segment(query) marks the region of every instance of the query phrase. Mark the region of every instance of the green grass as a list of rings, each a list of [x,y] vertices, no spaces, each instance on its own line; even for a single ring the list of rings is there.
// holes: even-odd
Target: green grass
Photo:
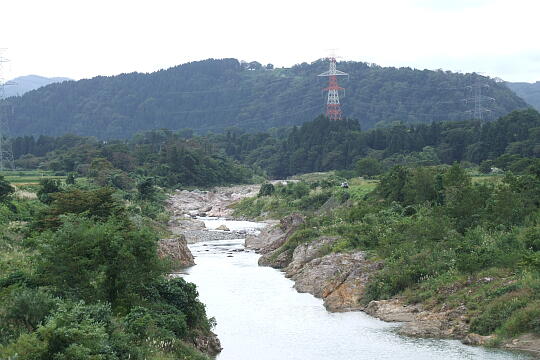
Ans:
[[[66,176],[58,176],[54,175],[54,172],[50,171],[27,170],[25,171],[8,171],[0,172],[0,175],[4,176],[6,180],[15,185],[38,185],[41,179],[46,178],[58,179],[62,181],[65,181]]]
[[[360,200],[366,195],[374,190],[379,182],[378,180],[367,180],[363,178],[353,178],[348,181],[349,185],[349,192],[352,200]]]
[[[494,185],[498,184],[504,179],[504,175],[502,174],[492,174],[494,175],[486,174],[482,174],[478,175],[475,175],[471,177],[472,183],[490,184]]]

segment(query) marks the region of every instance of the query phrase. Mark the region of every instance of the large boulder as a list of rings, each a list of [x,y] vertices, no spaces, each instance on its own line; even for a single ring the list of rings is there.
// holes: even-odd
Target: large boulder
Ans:
[[[301,292],[307,292],[324,299],[324,303],[327,309],[331,311],[349,311],[362,309],[363,307],[360,301],[363,295],[370,276],[380,268],[380,263],[374,262],[366,259],[365,253],[361,251],[351,253],[334,253],[312,259],[299,269],[295,268],[292,262],[289,269],[293,273],[292,278],[295,282],[294,288]],[[326,242],[321,240],[322,248],[331,240],[325,238]]]
[[[246,240],[247,247],[255,248],[257,252],[263,254],[258,263],[262,266],[269,266],[280,269],[287,267],[293,258],[293,250],[288,250],[284,251],[280,248],[286,243],[289,238],[299,227],[305,223],[305,216],[295,213],[281,219],[279,225],[266,228],[258,235],[258,239],[251,238]]]
[[[177,235],[176,237],[167,239],[161,239],[158,244],[158,255],[162,258],[167,258],[173,261],[174,270],[195,265],[194,258],[191,252],[188,247],[186,239],[184,235]]]
[[[194,347],[200,351],[213,357],[220,353],[222,349],[218,336],[214,332],[210,332],[204,335],[199,334],[193,338],[193,343]]]
[[[287,277],[291,277],[300,271],[304,265],[314,259],[322,256],[329,251],[331,247],[335,242],[339,238],[335,237],[322,236],[317,239],[311,242],[306,243],[298,245],[295,249],[292,256],[292,260],[285,270]]]
[[[259,258],[258,263],[259,266],[267,266],[272,267],[278,269],[283,269],[291,262],[293,254],[292,250],[289,249],[281,252],[274,252],[265,254]]]
[[[281,237],[285,234],[279,225],[275,225],[271,226],[267,226],[257,234],[248,234],[245,240],[245,246],[246,248],[254,250],[259,253],[262,253],[262,249],[267,248],[270,244],[274,243],[277,239]]]

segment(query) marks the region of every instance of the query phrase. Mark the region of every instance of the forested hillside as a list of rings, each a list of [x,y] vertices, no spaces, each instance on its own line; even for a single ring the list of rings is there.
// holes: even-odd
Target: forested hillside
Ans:
[[[540,113],[531,109],[511,113],[492,122],[485,124],[475,120],[412,125],[397,124],[393,126],[365,131],[361,131],[358,123],[352,120],[342,121],[331,121],[322,117],[285,132],[246,134],[237,134],[233,132],[210,136],[210,142],[224,148],[227,154],[245,163],[263,168],[271,177],[280,178],[296,174],[318,171],[353,169],[358,160],[364,158],[372,160],[380,171],[387,170],[396,165],[412,164],[417,165],[428,165],[451,164],[456,161],[466,161],[478,164],[485,162],[486,166],[494,166],[519,172],[528,167],[530,158],[540,158]]]
[[[538,110],[540,110],[540,80],[535,83],[528,83],[524,82],[518,83],[507,83],[507,86],[528,103],[534,107]]]
[[[56,172],[76,172],[85,176],[95,176],[105,183],[121,188],[130,186],[126,174],[153,175],[163,186],[207,186],[250,181],[253,175],[252,167],[259,174],[265,173],[274,179],[303,173],[334,170],[358,170],[359,162],[363,175],[375,175],[398,165],[428,165],[451,164],[457,161],[481,164],[487,172],[493,167],[520,173],[530,166],[532,159],[540,157],[540,113],[532,109],[513,112],[487,124],[474,120],[411,125],[398,124],[384,128],[362,131],[357,120],[332,121],[321,116],[298,127],[275,129],[267,132],[247,133],[234,129],[221,134],[194,136],[191,131],[156,130],[140,133],[128,141],[99,142],[94,138],[66,135],[59,137],[41,136],[37,138],[29,136],[15,138],[12,145],[18,169],[49,169]]]
[[[235,59],[209,60],[186,64],[149,74],[133,73],[49,85],[18,98],[7,99],[13,106],[11,125],[12,135],[60,135],[68,133],[97,137],[101,139],[127,138],[139,131],[160,128],[176,129],[190,128],[200,133],[219,132],[233,126],[249,131],[259,131],[271,128],[301,124],[314,118],[323,112],[325,100],[322,92],[326,79],[316,76],[327,69],[327,62],[320,60],[310,64],[304,63],[288,69],[274,69],[272,65],[263,66],[257,62],[241,63]],[[406,123],[426,123],[469,119],[471,105],[462,100],[470,96],[466,87],[476,80],[477,75],[401,68],[387,68],[360,62],[343,62],[338,64],[338,68],[350,74],[350,79],[341,78],[341,85],[346,88],[346,95],[342,100],[344,115],[359,120],[362,130],[399,121]],[[489,86],[484,94],[496,100],[487,105],[493,110],[490,115],[492,119],[528,105],[503,84],[483,77],[481,81]]]

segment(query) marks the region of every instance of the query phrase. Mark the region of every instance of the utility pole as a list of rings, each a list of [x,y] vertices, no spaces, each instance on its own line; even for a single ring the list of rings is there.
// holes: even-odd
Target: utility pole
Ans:
[[[13,170],[14,168],[14,159],[12,149],[12,144],[9,138],[9,119],[11,116],[13,111],[11,105],[4,101],[4,87],[11,84],[4,81],[2,74],[2,65],[8,61],[7,59],[3,57],[0,52],[0,172],[8,169]]]
[[[340,105],[339,95],[339,91],[344,89],[338,85],[337,76],[346,76],[350,75],[336,69],[336,60],[334,56],[332,56],[326,59],[329,61],[329,70],[318,75],[318,76],[323,77],[328,77],[329,81],[328,86],[324,90],[328,92],[327,98],[326,109],[326,116],[331,120],[342,120],[342,113]]]

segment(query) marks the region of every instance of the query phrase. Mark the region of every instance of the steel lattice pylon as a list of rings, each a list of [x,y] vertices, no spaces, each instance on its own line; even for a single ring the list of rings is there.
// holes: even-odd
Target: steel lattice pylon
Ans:
[[[339,91],[344,89],[338,85],[337,76],[348,76],[348,74],[344,72],[340,71],[336,69],[336,59],[333,57],[328,58],[330,63],[329,70],[325,72],[317,75],[323,77],[329,77],[329,85],[323,90],[328,91],[326,107],[326,116],[331,120],[342,120],[342,113],[340,105],[339,95]]]
[[[9,138],[9,119],[12,113],[12,108],[10,104],[4,101],[4,87],[6,84],[3,79],[1,75],[1,68],[2,64],[8,60],[0,56],[0,171],[3,171],[7,169],[14,170],[14,161],[11,142]]]

